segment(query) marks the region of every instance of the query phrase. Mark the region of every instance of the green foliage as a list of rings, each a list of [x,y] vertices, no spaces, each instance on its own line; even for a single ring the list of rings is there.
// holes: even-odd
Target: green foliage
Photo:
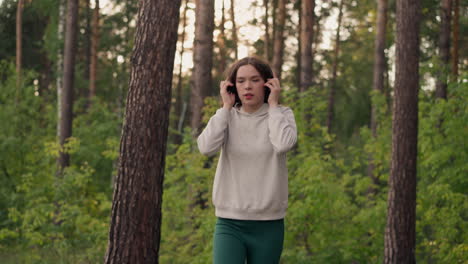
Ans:
[[[0,259],[7,252],[23,252],[14,257],[13,263],[39,263],[43,260],[50,263],[91,262],[101,261],[105,250],[108,227],[108,217],[110,213],[110,188],[112,165],[115,159],[116,146],[115,142],[118,134],[117,118],[111,114],[105,104],[95,103],[88,113],[75,120],[75,137],[69,138],[62,149],[55,140],[56,108],[46,104],[44,97],[36,96],[34,81],[37,75],[26,71],[23,75],[23,86],[16,90],[16,78],[13,65],[5,62],[0,62],[0,73],[9,77],[0,84],[0,123],[5,124],[0,131],[0,172],[2,176],[0,210]],[[61,177],[56,176],[56,160],[60,149],[72,155],[72,165],[66,169]],[[7,254],[4,259],[9,260],[12,254]],[[91,128],[85,124],[92,124]]]
[[[379,263],[383,261],[384,245],[384,233],[386,222],[387,181],[390,174],[391,142],[391,119],[385,95],[375,92],[370,93],[371,100],[376,109],[377,119],[377,137],[373,137],[369,127],[363,127],[353,137],[350,144],[344,146],[335,140],[335,136],[329,134],[324,126],[326,103],[326,93],[316,89],[312,89],[297,99],[294,91],[284,91],[282,97],[283,104],[293,107],[299,134],[297,147],[288,154],[289,186],[289,205],[286,221],[285,240],[282,263]],[[466,144],[459,144],[466,139],[467,108],[467,84],[450,85],[451,94],[448,101],[434,101],[429,94],[421,92],[420,110],[417,211],[417,259],[422,262],[461,263],[467,256],[467,196],[462,190],[466,190]],[[177,152],[167,157],[166,175],[164,190],[162,239],[160,260],[164,263],[209,263],[211,259],[212,241],[215,219],[211,198],[211,187],[218,158],[207,158],[198,153],[192,138],[187,131],[185,143],[179,146]],[[205,100],[204,122],[206,123],[219,106],[215,97]],[[378,183],[373,182],[367,174],[370,156],[374,165],[373,175],[378,179]],[[441,130],[436,126],[443,119]]]
[[[211,258],[213,229],[216,219],[214,215],[214,208],[211,201],[212,184],[218,159],[200,154],[189,130],[186,130],[184,144],[178,146],[176,153],[166,156],[166,168],[164,186],[162,214],[163,214],[161,242],[160,263],[211,263]],[[219,103],[215,97],[205,99],[204,113],[202,122],[206,124],[209,119],[219,107]]]
[[[466,178],[468,154],[467,142],[468,134],[467,126],[468,120],[468,84],[464,82],[450,84],[448,89],[449,93],[448,100],[435,99],[423,93],[420,99],[420,107],[418,172],[417,237],[418,242],[417,252],[418,256],[423,262],[460,263],[468,258],[468,212],[468,199],[466,191],[468,187],[468,182]]]
[[[186,143],[180,146],[175,154],[167,156],[166,163],[166,169],[164,186],[162,231],[160,259],[161,263],[209,263],[211,260],[212,237],[215,220],[214,213],[214,209],[211,202],[211,187],[217,161],[206,157],[197,152],[191,150],[190,143]]]
[[[57,36],[58,13],[57,0],[29,1],[25,6],[23,18],[23,69],[21,86],[17,90],[14,66],[16,0],[4,0],[0,6],[0,142],[0,263],[100,263],[105,252],[110,211],[113,178],[116,174],[120,133],[125,103],[138,1],[114,0],[118,11],[113,14],[101,14],[97,91],[97,95],[88,109],[85,49],[86,30],[79,32],[73,132],[63,150],[71,154],[71,164],[62,177],[56,177],[56,158],[60,149],[56,141],[57,116],[55,83],[57,54],[63,43]],[[283,73],[281,102],[294,110],[299,133],[298,144],[288,155],[289,183],[289,205],[282,263],[382,263],[386,217],[387,184],[390,173],[391,149],[390,77],[386,75],[385,96],[371,91],[376,11],[376,1],[346,2],[341,36],[333,134],[329,134],[325,126],[333,56],[333,46],[321,48],[330,28],[323,28],[326,19],[337,11],[337,2],[323,3],[316,7],[319,22],[314,42],[314,85],[306,93],[298,94],[296,86],[298,73],[296,62],[298,21],[295,17],[299,2],[287,12],[285,66],[289,70]],[[467,145],[468,101],[467,72],[458,83],[450,83],[448,100],[435,100],[431,91],[420,90],[418,142],[416,260],[423,263],[464,263],[468,257]],[[163,213],[160,263],[210,263],[215,217],[211,198],[212,184],[218,158],[200,155],[189,127],[182,133],[172,130],[172,134],[183,135],[183,143],[168,145],[163,197]],[[421,87],[430,87],[434,81],[429,77],[448,72],[437,57],[439,1],[426,0],[422,2],[421,47]],[[392,69],[394,35],[395,1],[389,1],[386,53],[388,57],[388,69]],[[203,121],[204,125],[220,106],[218,97],[208,97],[205,102]],[[371,105],[377,109],[378,136],[374,137],[368,127]],[[466,3],[461,3],[460,32],[467,32]],[[189,73],[184,75],[184,100],[189,102]],[[460,49],[460,73],[466,70],[466,50]],[[260,39],[253,45],[260,57],[264,51],[264,40]],[[235,44],[232,39],[226,37],[226,49],[231,51]],[[368,176],[369,160],[373,165],[374,181]],[[460,43],[466,43],[466,36],[460,33]],[[261,16],[250,24],[260,25]],[[216,67],[222,58],[218,56],[214,62]],[[80,29],[86,28],[81,18]],[[233,58],[224,58],[229,65]]]

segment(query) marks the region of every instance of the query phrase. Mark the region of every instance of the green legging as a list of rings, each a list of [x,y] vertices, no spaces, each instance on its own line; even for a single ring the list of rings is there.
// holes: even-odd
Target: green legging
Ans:
[[[218,217],[215,229],[214,238],[214,245],[213,264],[277,264],[279,262],[283,247],[284,233],[284,220],[261,221],[239,220],[227,219]]]

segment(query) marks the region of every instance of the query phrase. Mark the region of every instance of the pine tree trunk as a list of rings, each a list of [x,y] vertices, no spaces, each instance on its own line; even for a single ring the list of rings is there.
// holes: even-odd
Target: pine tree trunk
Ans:
[[[295,71],[296,85],[298,88],[298,92],[302,91],[301,90],[301,71],[302,67],[301,58],[302,51],[303,49],[301,41],[301,36],[303,29],[302,30],[303,17],[301,13],[301,7],[303,2],[302,0],[298,0],[299,4],[300,3],[297,11],[299,15],[298,18],[297,33],[298,31],[298,49],[295,55],[296,63],[298,70]]]
[[[265,8],[265,13],[263,21],[264,26],[265,30],[264,39],[264,56],[265,60],[269,61],[271,56],[270,53],[270,44],[271,46],[270,39],[269,24],[268,20],[269,16],[269,0],[263,0],[264,10]]]
[[[284,31],[286,19],[286,0],[279,0],[278,4],[277,13],[277,23],[275,23],[274,45],[273,60],[272,64],[273,72],[276,74],[277,78],[281,79],[281,72],[283,63],[284,45]]]
[[[313,63],[312,50],[313,33],[314,21],[315,15],[314,17],[315,0],[302,0],[301,4],[300,43],[301,50],[300,61],[300,92],[306,91],[312,84],[312,72],[313,68],[312,67]]]
[[[78,10],[78,0],[68,0],[67,7],[66,36],[65,35],[64,56],[63,81],[63,88],[61,102],[61,109],[60,130],[59,143],[62,148],[66,142],[66,140],[72,136],[73,106],[74,73],[75,69],[76,45],[78,28],[77,30]],[[59,173],[60,175],[64,168],[69,166],[70,162],[69,154],[61,151],[58,158],[59,164]]]
[[[321,33],[321,17],[319,16],[315,16],[314,19],[314,24],[312,44],[312,59],[314,58],[317,51],[317,47],[319,46],[321,39],[320,37]],[[313,82],[313,79],[312,80]]]
[[[273,4],[271,13],[272,17],[272,21],[271,32],[270,36],[273,38],[270,46],[269,53],[270,57],[269,58],[269,62],[273,62],[275,39],[277,27],[277,16],[278,4],[279,0],[272,0]]]
[[[177,131],[173,141],[177,145],[181,145],[183,137],[182,133],[183,125],[178,125],[184,122],[183,117],[183,110],[184,106],[183,95],[183,84],[182,67],[183,63],[181,59],[178,71],[178,77],[177,81],[175,101],[174,110],[175,116],[173,125],[173,129]],[[187,20],[187,16],[188,6],[189,0],[184,0],[184,7],[182,21],[182,33],[180,37],[181,48],[178,56],[182,59],[185,51],[184,45],[186,33]]]
[[[453,36],[452,43],[453,41],[452,56],[452,74],[455,82],[458,78],[458,72],[459,50],[459,0],[453,0],[455,1],[453,5],[453,16],[454,14],[453,21]]]
[[[60,120],[62,120],[62,113],[63,81],[63,49],[62,42],[64,38],[64,31],[66,19],[65,13],[66,11],[66,0],[59,0],[59,13],[57,34],[57,38],[59,46],[57,53],[57,76],[56,80],[57,98],[57,138],[60,138],[61,132],[61,125]],[[60,166],[59,161],[57,166]]]
[[[89,70],[90,68],[89,88],[89,96],[88,94],[89,105],[91,105],[92,101],[96,94],[96,89],[97,69],[98,57],[97,57],[99,38],[99,0],[95,0],[95,7],[93,11],[92,22],[92,26],[91,49],[90,63]]]
[[[22,24],[23,4],[23,0],[18,0],[17,8],[16,21],[16,73],[17,77],[16,82],[17,93],[15,101],[18,103],[19,97],[19,91],[21,83],[22,73],[21,75],[22,65]]]
[[[238,44],[237,29],[235,17],[235,5],[234,0],[231,0],[230,3],[231,4],[230,13],[232,25],[232,37],[234,46],[235,60],[238,60]]]
[[[120,162],[114,192],[108,246],[104,263],[158,263],[158,259],[161,231],[161,210],[166,149],[168,133],[172,78],[177,37],[177,30],[179,15],[180,0],[142,0],[139,5],[138,18],[136,29],[135,43],[131,60],[132,65],[126,111],[120,146]]]
[[[331,133],[333,123],[334,115],[334,106],[336,91],[336,84],[337,74],[338,62],[340,47],[340,34],[342,21],[343,11],[344,0],[341,0],[339,7],[338,24],[335,38],[335,42],[334,59],[332,69],[332,77],[330,85],[330,90],[328,102],[328,106],[327,125],[328,133]]]
[[[421,8],[420,0],[397,0],[396,23],[396,65],[392,133],[392,156],[388,198],[387,223],[385,231],[384,264],[410,264],[415,263],[416,183],[417,148],[418,122],[418,100],[419,78],[419,31]]]
[[[450,42],[451,10],[452,12],[451,4],[451,0],[442,0],[441,3],[441,15],[440,13],[441,20],[439,36],[439,55],[441,64],[439,74],[437,77],[436,90],[435,94],[437,98],[447,99],[447,84],[449,71],[450,61]]]
[[[385,48],[387,16],[387,0],[378,0],[377,13],[377,20],[375,45],[374,54],[373,82],[373,90],[383,94],[384,90],[384,77],[386,61],[385,56]],[[377,137],[377,111],[375,105],[371,105],[371,118],[370,122],[373,139]],[[370,178],[371,178],[374,185],[379,185],[379,180],[374,174],[374,170],[375,166],[373,162],[373,158],[371,155],[369,158],[369,163],[367,173]],[[371,188],[370,192],[375,192],[376,188]]]
[[[223,76],[224,73],[226,68],[226,60],[227,56],[226,51],[226,43],[225,26],[225,9],[224,0],[222,3],[222,14],[220,26],[219,25],[220,34],[218,35],[218,39],[217,43],[219,50],[219,59],[218,72],[219,76]]]
[[[212,74],[211,74],[213,63],[213,41],[214,19],[214,0],[196,0],[196,13],[194,51],[194,65],[191,83],[192,90],[191,97],[191,119],[192,135],[195,137],[199,136],[202,117],[202,109],[204,105],[204,100],[208,95],[212,87]]]
[[[86,12],[86,21],[85,42],[85,46],[84,44],[85,52],[85,62],[84,79],[88,81],[89,83],[90,75],[91,55],[91,49],[92,28],[90,0],[85,0]]]

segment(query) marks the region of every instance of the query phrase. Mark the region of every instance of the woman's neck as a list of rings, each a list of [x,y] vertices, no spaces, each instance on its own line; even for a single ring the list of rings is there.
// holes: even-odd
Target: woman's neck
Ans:
[[[263,105],[263,103],[261,104],[250,106],[242,105],[241,108],[242,111],[250,114],[255,112],[259,110]]]

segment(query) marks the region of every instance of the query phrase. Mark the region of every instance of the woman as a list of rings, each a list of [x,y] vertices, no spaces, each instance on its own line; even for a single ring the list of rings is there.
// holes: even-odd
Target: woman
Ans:
[[[216,172],[212,196],[217,218],[214,237],[214,264],[245,263],[278,263],[282,252],[284,235],[284,219],[287,207],[288,189],[286,154],[296,143],[297,133],[294,115],[290,108],[279,105],[278,101],[281,89],[279,80],[275,78],[269,65],[259,59],[252,57],[246,57],[233,64],[230,68],[228,78],[220,83],[220,93],[224,106],[216,112],[198,138],[198,145],[200,152],[206,155],[213,155],[222,149]]]

